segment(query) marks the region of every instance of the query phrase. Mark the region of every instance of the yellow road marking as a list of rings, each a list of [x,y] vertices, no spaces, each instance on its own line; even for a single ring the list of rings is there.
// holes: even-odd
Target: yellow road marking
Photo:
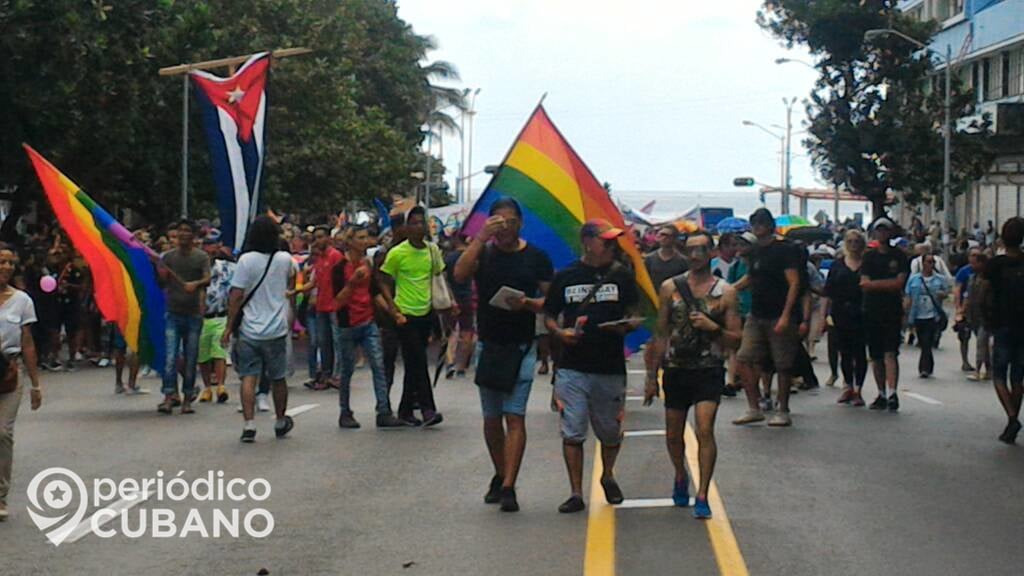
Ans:
[[[615,509],[606,501],[603,490],[600,485],[600,479],[603,473],[603,465],[601,459],[601,446],[600,442],[595,441],[594,461],[592,468],[592,479],[589,497],[589,510],[586,547],[584,563],[584,576],[615,576]]]
[[[737,542],[716,484],[713,479],[709,486],[708,501],[712,511],[712,519],[704,520],[720,572],[721,576],[748,576],[749,572]],[[685,431],[686,455],[691,475],[696,486],[699,478],[698,446],[696,437],[688,422]]]

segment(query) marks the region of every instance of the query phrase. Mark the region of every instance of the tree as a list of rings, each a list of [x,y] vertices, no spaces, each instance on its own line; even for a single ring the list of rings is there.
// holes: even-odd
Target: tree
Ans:
[[[944,102],[941,91],[930,90],[929,75],[935,71],[928,53],[899,37],[885,36],[865,44],[864,34],[871,29],[896,29],[926,45],[937,29],[936,22],[920,22],[898,10],[896,0],[767,0],[758,14],[758,23],[788,46],[805,45],[816,59],[819,78],[807,104],[810,137],[805,141],[815,166],[826,180],[870,200],[876,217],[883,214],[888,191],[902,191],[910,204],[930,198],[941,198]],[[986,144],[987,119],[964,131],[954,133],[953,191],[963,191],[966,183],[975,180],[993,160]],[[957,81],[954,86],[952,118],[964,117],[972,112],[973,93]]]
[[[152,221],[163,222],[177,215],[180,189],[181,78],[159,77],[159,67],[292,46],[309,46],[316,51],[312,55],[274,62],[269,89],[267,160],[264,199],[279,210],[334,211],[348,201],[408,192],[415,185],[409,174],[416,165],[423,136],[420,129],[434,101],[429,80],[438,70],[423,64],[434,40],[415,34],[410,25],[400,19],[393,0],[266,0],[248,4],[242,12],[232,0],[124,0],[116,3],[100,0],[0,0],[0,155],[0,186],[18,186],[17,207],[41,196],[19,144],[30,142],[107,207],[131,207]],[[192,113],[190,128],[190,201],[197,215],[212,216],[214,191],[199,115]]]

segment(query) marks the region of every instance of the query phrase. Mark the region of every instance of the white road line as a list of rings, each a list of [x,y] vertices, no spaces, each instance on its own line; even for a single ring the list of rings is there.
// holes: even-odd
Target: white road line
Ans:
[[[675,504],[671,498],[639,498],[635,499],[626,499],[620,504],[613,506],[617,509],[631,509],[652,508],[673,507]]]
[[[664,429],[659,430],[637,430],[625,431],[624,434],[625,437],[633,437],[656,436],[664,436],[666,433]]]
[[[644,396],[627,396],[626,399],[628,401],[642,401],[644,400]]]
[[[306,404],[291,408],[286,411],[286,415],[293,417],[293,418],[301,414],[311,410],[319,406],[319,404],[315,403],[313,404]],[[270,416],[274,418],[274,414],[271,411]]]
[[[641,375],[645,375],[647,374],[646,370],[627,370],[628,374]]]
[[[85,536],[93,532],[93,518],[102,511],[107,510],[111,510],[117,514],[111,515],[107,515],[102,521],[97,523],[97,526],[102,526],[114,519],[125,513],[133,507],[148,499],[151,493],[148,491],[131,498],[121,499],[105,507],[98,510],[78,524],[75,528],[69,535],[65,542],[73,543]]]
[[[905,392],[904,395],[918,400],[931,405],[944,405],[941,401],[919,394],[912,392]]]

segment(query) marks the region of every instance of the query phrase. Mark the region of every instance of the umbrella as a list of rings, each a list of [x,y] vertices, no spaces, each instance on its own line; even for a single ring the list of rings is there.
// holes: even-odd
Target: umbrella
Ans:
[[[687,234],[698,231],[700,227],[697,223],[691,220],[683,219],[682,218],[670,223],[675,226],[679,233]]]
[[[734,217],[729,217],[720,221],[716,226],[717,231],[719,234],[730,233],[742,233],[750,230],[750,226],[748,221],[742,218]]]
[[[833,239],[833,232],[827,228],[813,226],[791,227],[784,235],[790,239],[798,240],[809,243],[816,242],[826,242]]]
[[[777,233],[785,235],[793,228],[806,227],[811,227],[815,226],[812,222],[800,216],[787,214],[776,217],[775,221]]]

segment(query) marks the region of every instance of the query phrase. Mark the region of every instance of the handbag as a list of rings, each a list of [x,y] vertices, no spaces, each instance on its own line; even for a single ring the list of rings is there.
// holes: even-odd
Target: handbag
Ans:
[[[431,306],[433,310],[441,311],[450,310],[454,305],[453,299],[443,270],[443,263],[441,262],[440,251],[436,244],[430,243],[431,262]]]
[[[931,301],[937,313],[936,323],[937,321],[937,332],[940,333],[944,332],[948,326],[948,316],[940,304],[932,294],[924,277],[922,276],[921,278],[924,289]]]
[[[474,381],[478,386],[508,394],[513,391],[517,383],[523,360],[526,354],[522,349],[523,344],[510,343],[484,342],[478,363]]]
[[[232,334],[239,335],[238,331],[241,325],[244,315],[244,310],[264,281],[268,273],[274,258],[277,252],[274,252],[269,256],[267,264],[259,280],[252,290],[247,294],[234,319],[231,328]]]
[[[4,394],[14,392],[17,387],[17,370],[12,359],[2,352],[2,341],[0,341],[0,394]]]

